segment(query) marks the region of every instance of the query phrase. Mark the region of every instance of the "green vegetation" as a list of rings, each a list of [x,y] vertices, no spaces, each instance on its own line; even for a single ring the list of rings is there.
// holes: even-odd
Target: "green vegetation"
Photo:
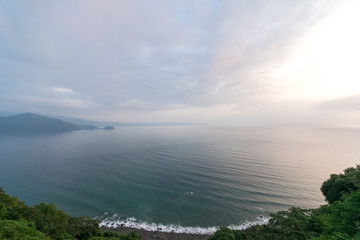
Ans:
[[[355,168],[348,168],[344,170],[344,174],[332,174],[330,178],[322,184],[321,190],[326,199],[330,204],[336,201],[341,200],[342,197],[356,191],[360,191],[360,165]]]
[[[275,214],[270,215],[271,218],[268,225],[259,226],[259,225],[251,227],[245,230],[233,230],[223,227],[208,239],[211,240],[232,240],[273,239],[300,240],[304,239],[319,240],[360,240],[360,164],[355,168],[349,168],[344,170],[344,174],[334,174],[326,181],[322,185],[321,190],[329,204],[321,206],[317,209],[313,209],[307,210],[293,207],[286,211],[280,211]]]
[[[11,197],[8,195],[0,187],[0,239],[17,240],[73,240],[77,239],[82,240],[88,239],[95,240],[140,240],[140,238],[135,231],[127,235],[113,232],[104,232],[98,227],[99,222],[88,217],[71,217],[63,211],[56,208],[54,204],[48,204],[42,203],[33,207],[29,207],[23,202],[18,201],[17,197]]]

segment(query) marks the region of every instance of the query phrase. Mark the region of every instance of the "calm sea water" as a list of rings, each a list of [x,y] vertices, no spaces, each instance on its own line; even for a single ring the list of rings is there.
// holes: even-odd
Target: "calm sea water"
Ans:
[[[259,216],[294,206],[305,208],[315,208],[325,203],[320,190],[321,184],[333,173],[339,173],[347,167],[354,166],[360,162],[360,129],[308,129],[282,128],[187,126],[185,127],[122,127],[112,131],[82,131],[46,136],[17,137],[0,136],[0,184],[7,192],[32,205],[42,202],[53,202],[61,209],[74,216],[88,215],[107,222],[133,224],[144,227],[175,226],[179,229],[183,227],[197,227],[201,229],[222,225],[234,225],[241,226],[248,221],[257,221]]]

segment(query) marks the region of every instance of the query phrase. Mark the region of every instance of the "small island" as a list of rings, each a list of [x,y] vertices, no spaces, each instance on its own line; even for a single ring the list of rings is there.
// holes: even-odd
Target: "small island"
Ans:
[[[112,126],[107,126],[102,129],[104,130],[112,130],[116,129]]]

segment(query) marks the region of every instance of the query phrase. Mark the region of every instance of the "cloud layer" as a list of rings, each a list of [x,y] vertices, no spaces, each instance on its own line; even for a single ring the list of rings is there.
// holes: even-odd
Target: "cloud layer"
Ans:
[[[346,82],[349,86],[342,91],[328,90],[327,95],[315,94],[327,84],[326,73],[338,61],[347,61],[348,55],[343,54],[344,59],[337,59],[327,62],[321,59],[325,53],[310,48],[320,39],[338,33],[329,31],[319,36],[313,33],[326,28],[328,22],[344,19],[341,14],[358,6],[355,1],[301,1],[297,2],[271,1],[103,1],[96,0],[51,2],[45,1],[23,1],[0,2],[0,109],[7,111],[33,111],[103,120],[134,121],[193,121],[213,123],[223,122],[245,124],[256,122],[260,124],[293,122],[293,109],[299,109],[296,115],[307,116],[313,114],[315,104],[360,93],[356,81]],[[357,41],[356,28],[340,33],[345,36],[336,46],[331,45],[321,50],[337,53],[339,47],[345,45],[350,33]],[[339,23],[335,31],[356,23],[350,18],[347,22]],[[316,93],[307,94],[313,85]],[[320,58],[320,63],[315,60],[311,61],[314,56]],[[354,12],[346,15],[351,17]]]

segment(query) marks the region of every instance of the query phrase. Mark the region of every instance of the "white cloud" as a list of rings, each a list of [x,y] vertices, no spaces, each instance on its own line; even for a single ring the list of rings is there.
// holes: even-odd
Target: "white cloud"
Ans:
[[[101,107],[101,105],[93,102],[79,99],[63,98],[52,98],[33,96],[15,96],[14,99],[18,100],[25,101],[29,104],[33,104],[40,106],[59,107],[63,107],[75,109],[86,109],[97,108]]]
[[[64,93],[71,93],[74,91],[72,89],[66,88],[56,87],[51,88],[52,90],[57,92]]]

